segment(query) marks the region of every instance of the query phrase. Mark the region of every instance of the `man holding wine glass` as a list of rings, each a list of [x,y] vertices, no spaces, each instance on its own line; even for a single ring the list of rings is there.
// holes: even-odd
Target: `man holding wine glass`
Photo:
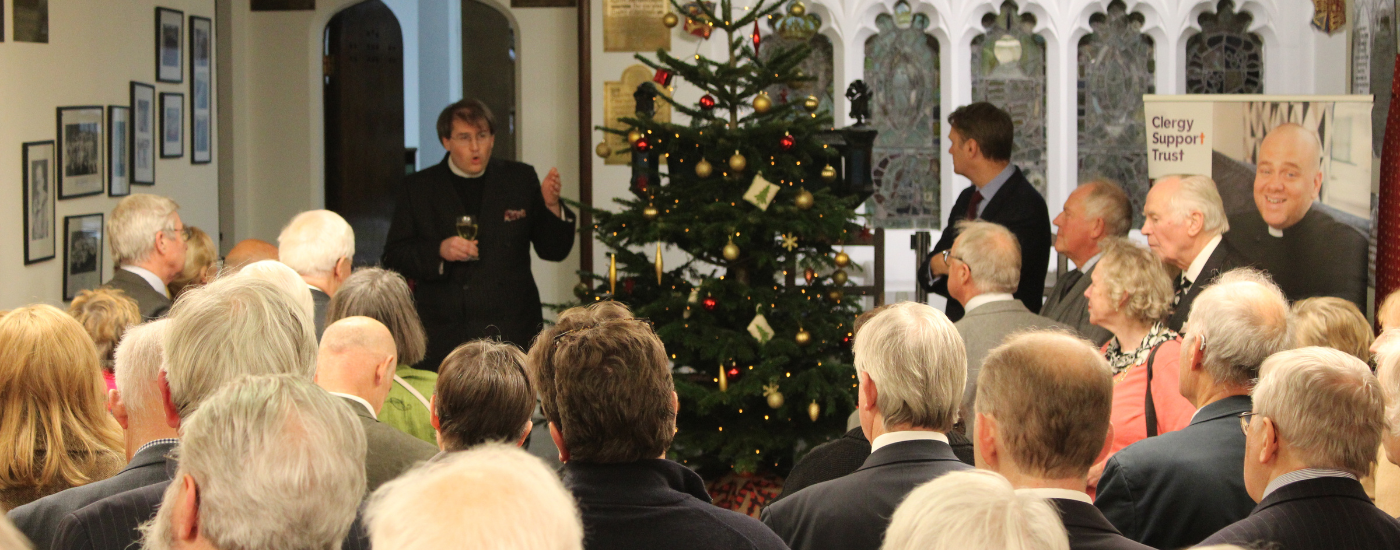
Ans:
[[[523,163],[493,158],[494,120],[489,109],[477,99],[465,99],[447,107],[438,118],[437,131],[447,154],[441,163],[406,177],[389,231],[382,263],[412,280],[418,310],[428,335],[428,353],[418,367],[436,371],[442,359],[459,344],[475,338],[496,337],[524,348],[543,324],[539,295],[530,266],[530,247],[544,260],[563,261],[571,251],[575,237],[574,214],[560,202],[561,183],[558,171],[552,168],[541,183],[533,167]]]

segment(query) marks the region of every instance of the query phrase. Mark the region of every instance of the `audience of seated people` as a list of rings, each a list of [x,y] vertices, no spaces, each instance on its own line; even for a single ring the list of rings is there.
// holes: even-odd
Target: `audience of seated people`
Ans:
[[[511,344],[490,340],[477,340],[459,346],[445,358],[437,374],[437,387],[432,402],[432,424],[436,431],[438,446],[444,452],[461,451],[490,442],[525,445],[533,427],[530,418],[536,404],[536,395],[527,375],[525,354]]]
[[[69,306],[69,314],[78,320],[96,345],[107,390],[115,389],[114,360],[114,353],[126,330],[142,322],[141,314],[137,304],[122,291],[110,288],[100,288],[80,291]]]

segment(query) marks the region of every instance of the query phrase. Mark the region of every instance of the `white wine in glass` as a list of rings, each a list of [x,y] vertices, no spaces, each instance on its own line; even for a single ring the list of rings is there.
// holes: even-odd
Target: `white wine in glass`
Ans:
[[[470,215],[465,215],[457,218],[456,223],[456,230],[459,237],[468,240],[476,240],[478,231],[478,225],[474,217]]]

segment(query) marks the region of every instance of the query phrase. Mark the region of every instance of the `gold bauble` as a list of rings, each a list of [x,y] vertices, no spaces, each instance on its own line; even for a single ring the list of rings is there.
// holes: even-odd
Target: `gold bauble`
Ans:
[[[832,275],[832,280],[838,285],[844,285],[848,281],[848,277],[847,273],[843,270],[836,270]]]
[[[799,329],[795,336],[795,341],[798,345],[805,346],[810,343],[812,337],[811,333],[803,329]]]
[[[789,14],[795,17],[800,17],[804,15],[806,9],[804,4],[800,1],[794,3],[789,9]]]
[[[766,93],[761,93],[755,97],[752,104],[755,112],[761,114],[767,113],[772,108],[772,101]]]
[[[818,420],[821,411],[820,407],[815,400],[809,404],[808,409],[808,414],[812,421],[815,422]]]
[[[649,221],[655,220],[659,215],[659,210],[652,205],[649,205],[643,209],[642,214],[645,219]]]
[[[804,100],[803,107],[809,112],[816,112],[820,105],[819,99],[815,96],[809,96]]]
[[[601,158],[606,158],[612,155],[612,150],[610,146],[605,142],[600,142],[595,148],[595,153]]]
[[[592,290],[586,282],[581,281],[573,287],[573,292],[576,297],[581,300],[588,296]]]
[[[732,242],[729,242],[723,247],[722,254],[724,258],[729,261],[734,261],[738,259],[740,255],[740,248]]]
[[[703,158],[695,165],[695,173],[698,178],[707,178],[711,176],[713,172],[713,165]]]
[[[635,145],[639,140],[643,139],[644,135],[641,131],[634,129],[627,132],[627,140],[629,144]]]
[[[728,161],[728,165],[731,170],[735,172],[743,172],[747,166],[747,160],[740,152],[736,151],[735,154],[730,157]]]
[[[832,165],[828,164],[821,170],[821,177],[825,182],[829,183],[834,181],[837,177],[837,171]]]
[[[804,188],[799,190],[799,192],[794,202],[797,207],[802,210],[807,210],[814,206],[814,196]]]
[[[676,26],[679,22],[678,16],[674,13],[666,13],[661,20],[663,25],[668,28],[672,28]]]
[[[844,297],[844,293],[838,289],[834,289],[828,292],[828,300],[835,302],[840,302]]]
[[[775,391],[767,394],[767,404],[773,409],[779,409],[784,403],[784,395],[780,392]]]
[[[840,252],[835,256],[834,260],[835,266],[842,268],[847,267],[850,263],[850,257],[844,252]]]

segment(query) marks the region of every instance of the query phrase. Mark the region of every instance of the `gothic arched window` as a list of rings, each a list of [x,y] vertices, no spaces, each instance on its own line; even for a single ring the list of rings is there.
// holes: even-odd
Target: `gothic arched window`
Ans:
[[[937,40],[924,31],[930,23],[926,15],[912,12],[906,2],[896,4],[895,15],[882,14],[875,19],[880,32],[865,42],[865,79],[872,91],[870,124],[879,131],[873,151],[874,182],[877,190],[867,205],[875,227],[892,228],[940,228],[940,66]]]
[[[1221,0],[1215,14],[1205,13],[1198,18],[1202,30],[1186,42],[1186,81],[1188,93],[1209,94],[1258,94],[1263,92],[1263,44],[1259,36],[1248,31],[1253,18],[1247,11],[1236,12],[1233,0]]]
[[[803,75],[816,78],[816,80],[773,85],[765,91],[777,101],[802,101],[808,96],[815,96],[819,99],[822,110],[831,110],[833,106],[834,80],[833,45],[829,38],[819,33],[822,23],[820,16],[809,11],[800,16],[789,15],[785,9],[782,16],[769,16],[769,25],[773,32],[764,39],[759,55],[766,61],[776,53],[805,44],[811,48],[811,54],[798,66]]]
[[[1135,227],[1140,227],[1142,221],[1140,212],[1148,189],[1147,156],[1142,145],[1145,141],[1144,109],[1142,95],[1155,93],[1154,79],[1155,63],[1152,39],[1141,32],[1144,19],[1139,13],[1128,13],[1122,0],[1113,0],[1106,12],[1093,15],[1089,22],[1094,32],[1081,38],[1078,45],[1078,176],[1080,184],[1101,177],[1112,179],[1122,185],[1131,199]]]
[[[1033,15],[1019,13],[1015,3],[1005,2],[998,13],[985,16],[982,22],[985,32],[972,40],[972,84],[973,100],[989,102],[1009,112],[1016,128],[1015,145],[1011,161],[1020,167],[1025,176],[1043,196],[1046,191],[1046,175],[1047,168],[1045,91],[1046,85],[1045,40],[1032,32],[1036,22]]]

